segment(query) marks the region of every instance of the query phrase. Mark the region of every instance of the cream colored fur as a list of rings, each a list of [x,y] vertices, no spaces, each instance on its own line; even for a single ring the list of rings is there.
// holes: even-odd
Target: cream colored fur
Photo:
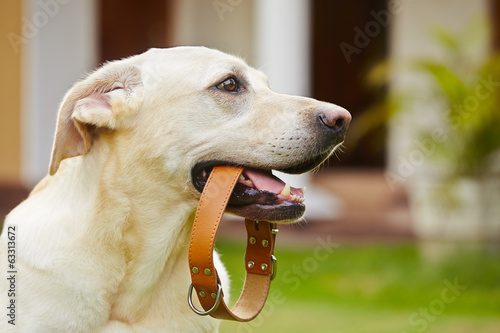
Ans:
[[[200,195],[192,185],[190,172],[195,163],[205,160],[225,160],[267,169],[284,167],[300,160],[304,154],[314,148],[314,134],[305,119],[321,103],[312,99],[277,94],[271,91],[263,74],[251,68],[238,58],[211,49],[182,47],[169,49],[152,49],[140,55],[106,64],[73,87],[66,95],[60,109],[49,175],[38,184],[28,198],[10,213],[5,222],[0,251],[2,273],[7,270],[6,250],[8,226],[16,226],[16,326],[8,325],[6,315],[7,285],[3,276],[0,291],[1,311],[0,332],[217,332],[219,322],[209,317],[200,317],[189,309],[186,299],[190,279],[187,261],[187,251],[194,212]],[[249,88],[245,94],[235,95],[220,91],[212,87],[230,73],[244,78]],[[293,149],[273,147],[273,143],[289,136],[300,141]],[[229,283],[226,273],[219,263],[219,269],[227,295]]]

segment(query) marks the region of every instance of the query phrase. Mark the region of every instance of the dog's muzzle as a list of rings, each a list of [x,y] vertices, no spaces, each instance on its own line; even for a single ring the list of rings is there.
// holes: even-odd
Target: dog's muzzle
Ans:
[[[292,222],[301,218],[305,211],[305,188],[295,188],[275,176],[270,169],[264,169],[258,165],[244,165],[229,159],[225,161],[206,161],[198,163],[193,167],[191,175],[194,187],[201,193],[214,166],[240,166],[244,168],[231,194],[226,211],[233,214],[250,219],[274,222]],[[350,113],[340,107],[330,104],[319,108],[314,112],[313,127],[317,141],[314,145],[316,149],[302,159],[292,164],[276,167],[275,170],[292,174],[300,174],[315,169],[324,162],[343,141],[351,119]]]

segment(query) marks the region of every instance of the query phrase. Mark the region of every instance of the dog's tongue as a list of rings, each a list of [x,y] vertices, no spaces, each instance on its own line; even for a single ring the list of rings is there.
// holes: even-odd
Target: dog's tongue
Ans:
[[[270,173],[261,172],[256,170],[245,169],[244,173],[252,182],[255,187],[260,191],[264,190],[270,192],[277,194],[280,194],[284,191],[287,184],[277,177]],[[289,195],[296,195],[300,197],[304,197],[304,189],[295,188],[290,186],[290,193],[286,197]]]

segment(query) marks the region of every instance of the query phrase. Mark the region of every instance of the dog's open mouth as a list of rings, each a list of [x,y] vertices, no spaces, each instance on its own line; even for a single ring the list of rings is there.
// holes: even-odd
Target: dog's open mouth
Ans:
[[[229,200],[226,212],[254,220],[261,220],[273,222],[288,222],[295,221],[303,216],[305,209],[305,188],[296,188],[291,186],[272,174],[272,170],[267,170],[245,167],[241,174]],[[215,162],[204,162],[196,165],[192,171],[192,176],[194,187],[200,192],[202,192],[210,173],[215,165],[228,165],[233,163]],[[311,170],[320,164],[328,155],[319,158],[310,160],[294,167],[278,170],[290,173],[302,173]]]

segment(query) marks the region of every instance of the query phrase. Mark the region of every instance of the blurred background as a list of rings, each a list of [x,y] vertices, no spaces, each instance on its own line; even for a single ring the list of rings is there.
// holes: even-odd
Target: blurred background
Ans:
[[[274,91],[308,96],[341,105],[350,111],[354,119],[343,148],[315,175],[289,178],[294,187],[308,186],[306,222],[283,227],[278,238],[279,271],[264,312],[253,322],[246,324],[223,323],[221,332],[500,332],[500,98],[500,60],[496,53],[500,47],[500,0],[223,0],[40,0],[0,1],[0,220],[28,194],[30,190],[47,172],[59,101],[72,85],[101,63],[143,52],[149,48],[183,45],[204,45],[237,55],[266,73]],[[233,295],[241,287],[244,232],[237,220],[228,218],[221,231],[219,248],[234,278]]]

